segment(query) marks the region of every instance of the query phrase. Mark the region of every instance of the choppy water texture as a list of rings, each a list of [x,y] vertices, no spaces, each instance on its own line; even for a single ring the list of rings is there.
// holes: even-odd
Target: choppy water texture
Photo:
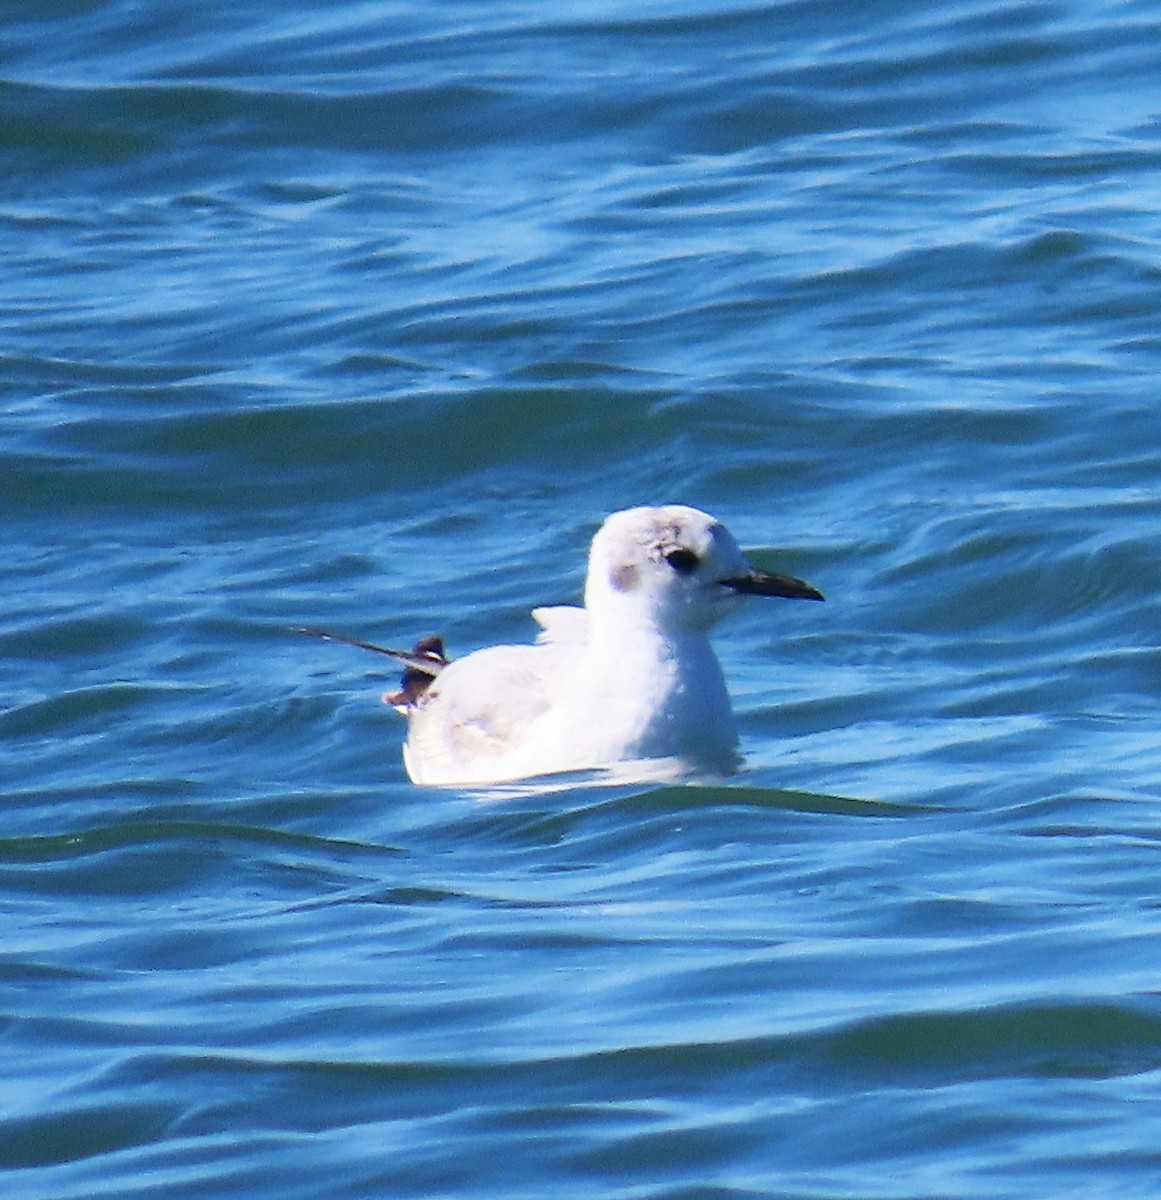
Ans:
[[[1149,1197],[1161,1181],[1160,603],[1161,15],[1154,3],[549,3],[57,0],[4,6],[0,58],[0,520],[0,671],[2,1192],[14,1198],[270,1197],[914,1198]],[[454,652],[531,634],[531,606],[577,599],[588,538],[611,509],[672,499],[718,514],[762,562],[811,579],[828,604],[751,606],[719,639],[750,766],[727,786],[526,789],[490,799],[409,786],[380,661],[290,633],[304,623],[395,643],[440,631]]]

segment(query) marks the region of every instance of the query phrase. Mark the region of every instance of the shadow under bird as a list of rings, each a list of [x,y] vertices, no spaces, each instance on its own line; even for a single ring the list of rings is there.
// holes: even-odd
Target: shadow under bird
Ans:
[[[726,527],[710,515],[685,505],[631,508],[609,516],[591,542],[583,607],[541,607],[531,613],[542,629],[535,644],[494,646],[449,662],[439,637],[424,638],[406,652],[310,628],[303,632],[387,655],[405,664],[400,689],[382,698],[408,717],[404,762],[413,783],[438,786],[495,785],[550,774],[634,765],[657,768],[658,775],[737,769],[737,733],[723,674],[707,635],[714,624],[750,596],[822,600],[821,592],[798,578],[758,570],[749,562]]]

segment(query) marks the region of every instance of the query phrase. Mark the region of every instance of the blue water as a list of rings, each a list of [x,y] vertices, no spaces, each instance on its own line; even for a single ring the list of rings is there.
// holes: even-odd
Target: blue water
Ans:
[[[1152,2],[630,3],[47,0],[2,6],[0,46],[0,588],[0,1192],[22,1200],[181,1198],[606,1197],[611,1200],[1156,1198],[1161,1087],[1161,408],[1161,13]],[[293,634],[304,623],[396,644],[439,631],[453,652],[532,636],[529,608],[578,599],[588,539],[612,509],[674,499],[723,518],[761,564],[811,579],[827,605],[754,604],[722,629],[718,645],[743,734],[748,769],[724,786],[527,788],[498,797],[413,788],[401,767],[402,724],[377,698],[396,678],[377,658]]]

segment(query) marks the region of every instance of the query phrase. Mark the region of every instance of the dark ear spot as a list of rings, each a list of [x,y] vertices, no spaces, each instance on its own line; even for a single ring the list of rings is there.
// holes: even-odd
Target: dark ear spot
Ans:
[[[628,592],[637,586],[639,574],[638,569],[635,565],[628,563],[622,563],[614,566],[610,571],[609,577],[612,587],[618,592]]]

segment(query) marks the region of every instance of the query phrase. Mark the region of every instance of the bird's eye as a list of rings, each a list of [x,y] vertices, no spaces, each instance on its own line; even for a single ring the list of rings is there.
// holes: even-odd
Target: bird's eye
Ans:
[[[685,575],[692,573],[699,566],[699,558],[694,552],[685,548],[676,548],[665,553],[664,558],[671,567],[680,574]]]

